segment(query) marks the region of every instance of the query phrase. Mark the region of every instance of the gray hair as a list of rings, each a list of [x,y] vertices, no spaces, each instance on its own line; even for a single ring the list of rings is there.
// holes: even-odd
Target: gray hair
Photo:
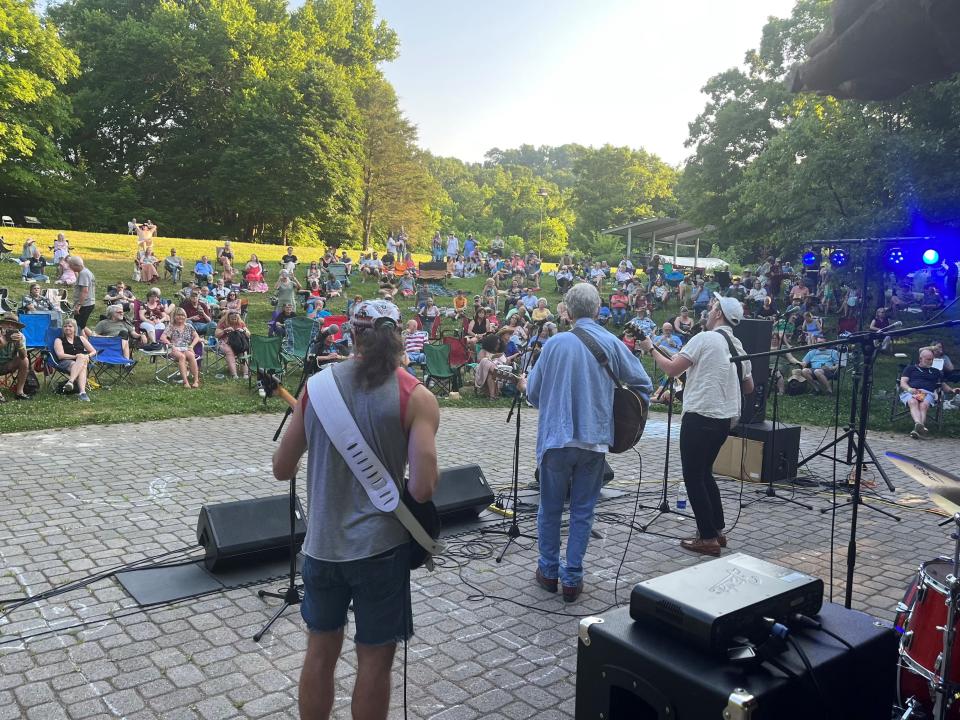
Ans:
[[[72,318],[68,318],[63,321],[61,330],[64,329],[68,326],[73,326],[75,333],[79,333],[78,326],[77,322]]]
[[[82,257],[77,255],[72,255],[67,258],[67,263],[69,267],[84,267],[84,262]]]
[[[600,308],[600,296],[596,287],[588,283],[577,283],[567,292],[564,298],[568,313],[572,319],[589,318],[595,318]]]
[[[115,318],[118,313],[123,311],[122,305],[118,304],[108,306],[105,310],[105,314],[110,318]]]

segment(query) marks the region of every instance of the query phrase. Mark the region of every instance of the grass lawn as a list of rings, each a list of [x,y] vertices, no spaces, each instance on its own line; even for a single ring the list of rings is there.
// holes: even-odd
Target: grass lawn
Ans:
[[[142,360],[124,385],[91,391],[91,403],[79,403],[75,396],[62,397],[44,389],[32,401],[18,402],[9,401],[0,407],[0,433],[89,424],[132,422],[192,416],[212,416],[284,410],[285,406],[280,400],[269,400],[266,405],[244,382],[204,376],[200,390],[192,391],[155,382],[152,365]],[[134,236],[71,232],[66,233],[75,251],[83,256],[97,279],[97,317],[103,309],[102,298],[108,286],[119,280],[131,281],[136,242]],[[902,419],[892,425],[889,420],[889,409],[899,361],[884,355],[877,364],[877,379],[869,422],[871,429],[909,429],[911,423]],[[779,398],[779,414],[781,421],[805,425],[833,425],[834,405],[832,399],[809,396]],[[155,243],[155,253],[162,258],[175,246],[188,269],[203,254],[213,257],[218,241],[159,238]],[[250,253],[256,253],[269,269],[269,279],[276,280],[279,259],[286,251],[280,246],[233,243],[238,265],[245,263]],[[266,334],[266,323],[272,312],[267,295],[249,294],[248,324],[253,334]],[[25,237],[33,236],[46,253],[56,234],[55,230],[28,231],[18,228],[4,228],[2,233],[18,254]],[[8,261],[0,262],[0,287],[7,287],[15,304],[26,291],[18,266]],[[509,406],[509,400],[490,401],[474,397],[471,389],[466,387],[459,401],[441,400],[443,406]],[[484,278],[448,281],[447,286],[454,290],[464,288],[471,297],[480,291]],[[898,341],[896,350],[915,356],[916,348],[930,341],[930,337]],[[302,264],[298,275],[302,276],[304,264],[320,257],[321,249],[300,247],[294,249]],[[960,436],[960,411],[947,413],[943,433]],[[354,280],[349,292],[371,297],[377,293],[373,283]],[[554,308],[559,300],[552,278],[544,275],[543,292]],[[844,378],[840,409],[841,424],[849,411],[849,378]],[[172,297],[179,289],[172,282],[159,282],[164,297]],[[655,319],[660,323],[677,313],[677,306],[655,313]],[[336,298],[327,306],[335,314],[345,309],[345,298]],[[401,299],[398,303],[405,318],[411,316],[413,303]],[[138,282],[132,286],[138,297],[144,297],[149,286]],[[437,305],[448,308],[453,303],[449,297],[437,297]],[[444,330],[452,333],[459,324],[445,319]],[[295,373],[288,377],[287,386],[295,386],[300,377]],[[948,353],[960,360],[960,347],[952,353],[948,342]],[[645,367],[652,371],[652,360],[644,358]],[[773,413],[768,402],[768,419]]]

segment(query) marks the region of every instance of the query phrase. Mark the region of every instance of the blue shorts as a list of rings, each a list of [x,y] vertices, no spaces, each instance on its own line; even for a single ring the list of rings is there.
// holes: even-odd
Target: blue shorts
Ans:
[[[937,405],[937,396],[932,392],[924,390],[920,390],[920,392],[924,393],[926,401],[931,408]],[[914,393],[910,392],[901,392],[899,397],[902,403],[905,405],[914,397]]]
[[[355,643],[367,645],[386,645],[409,639],[413,634],[409,576],[409,546],[404,544],[373,557],[345,562],[329,562],[305,556],[301,572],[304,588],[304,597],[301,607],[301,614],[310,632],[333,632],[347,625],[347,610],[352,600],[356,627]]]

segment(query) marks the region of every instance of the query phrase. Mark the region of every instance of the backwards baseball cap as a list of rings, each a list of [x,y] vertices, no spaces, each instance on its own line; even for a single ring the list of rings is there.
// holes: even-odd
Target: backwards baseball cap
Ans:
[[[400,325],[401,317],[398,308],[391,302],[381,299],[374,299],[357,303],[351,310],[351,327],[359,334],[373,328],[389,323],[396,327]]]
[[[729,323],[733,326],[737,326],[743,318],[743,309],[740,301],[734,298],[726,297],[721,296],[717,291],[712,294],[717,300],[722,313]]]

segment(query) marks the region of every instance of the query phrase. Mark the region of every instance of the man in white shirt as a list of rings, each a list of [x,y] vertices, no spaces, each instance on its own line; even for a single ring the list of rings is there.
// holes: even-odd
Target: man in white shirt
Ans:
[[[448,237],[446,250],[447,260],[453,262],[459,254],[459,240],[451,233]]]
[[[681,541],[681,546],[690,551],[718,557],[726,543],[723,511],[719,490],[712,474],[713,463],[729,433],[732,423],[741,413],[741,392],[751,394],[753,390],[750,361],[744,361],[739,372],[736,365],[730,362],[731,350],[738,355],[744,354],[743,348],[731,329],[744,318],[740,301],[715,294],[708,311],[706,331],[696,335],[672,358],[666,358],[658,353],[651,355],[667,376],[676,377],[686,371],[680,438],[680,449],[684,481],[698,527],[697,537]],[[649,337],[636,345],[647,353],[651,351],[653,343]]]

